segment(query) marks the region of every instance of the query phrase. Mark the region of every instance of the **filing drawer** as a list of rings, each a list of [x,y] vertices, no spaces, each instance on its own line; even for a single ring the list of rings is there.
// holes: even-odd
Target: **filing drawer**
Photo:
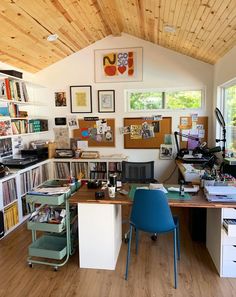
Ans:
[[[225,277],[236,277],[236,260],[235,262],[233,261],[223,261],[222,266],[222,276]]]
[[[227,219],[236,219],[236,209],[234,208],[223,208],[223,218],[225,219],[229,218]]]
[[[222,226],[221,239],[222,237],[222,244],[225,245],[236,245],[236,236],[228,236],[226,232]]]
[[[236,245],[223,245],[223,262],[228,261],[236,261]]]
[[[231,237],[236,237],[236,219],[224,219],[223,222],[223,227],[227,235]]]

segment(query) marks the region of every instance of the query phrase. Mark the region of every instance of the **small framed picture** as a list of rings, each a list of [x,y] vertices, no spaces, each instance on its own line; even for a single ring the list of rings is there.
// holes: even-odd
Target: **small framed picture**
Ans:
[[[70,93],[71,109],[71,113],[92,113],[92,87],[89,85],[83,85],[79,86],[70,86]]]
[[[55,106],[59,107],[62,106],[67,106],[66,97],[66,92],[55,92]]]
[[[108,113],[115,112],[115,91],[113,90],[98,90],[98,112],[103,113]]]
[[[174,152],[173,145],[171,144],[161,144],[160,147],[160,159],[173,159],[174,157]]]

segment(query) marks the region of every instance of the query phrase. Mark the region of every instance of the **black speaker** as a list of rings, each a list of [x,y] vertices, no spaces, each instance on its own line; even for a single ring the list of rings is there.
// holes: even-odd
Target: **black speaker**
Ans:
[[[4,216],[2,211],[0,211],[0,238],[4,236],[5,233],[4,228]]]
[[[66,125],[66,118],[64,117],[59,117],[55,118],[55,125]]]

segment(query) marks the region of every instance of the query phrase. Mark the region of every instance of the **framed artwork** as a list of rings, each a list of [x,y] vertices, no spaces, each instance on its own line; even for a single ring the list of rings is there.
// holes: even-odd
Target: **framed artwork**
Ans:
[[[92,113],[92,87],[89,85],[83,85],[79,86],[70,86],[70,93],[71,109],[71,113]]]
[[[106,113],[115,112],[115,91],[113,90],[98,90],[98,112],[102,113]]]
[[[55,106],[67,106],[66,97],[66,93],[64,92],[55,92]]]
[[[143,70],[142,61],[142,47],[137,47],[135,48],[125,48],[115,49],[99,50],[95,50],[94,54],[95,64],[94,62],[95,68],[95,82],[99,83],[100,82],[119,82],[124,81],[122,82],[135,81],[142,81],[142,74]]]

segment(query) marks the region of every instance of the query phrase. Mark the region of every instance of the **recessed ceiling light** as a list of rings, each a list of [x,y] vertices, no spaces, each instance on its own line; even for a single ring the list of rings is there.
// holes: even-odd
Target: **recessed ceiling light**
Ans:
[[[52,42],[57,40],[59,36],[56,34],[52,34],[47,37],[47,41]]]
[[[176,31],[175,27],[169,25],[165,25],[167,26],[164,26],[164,31],[167,32],[171,33],[175,33]]]

